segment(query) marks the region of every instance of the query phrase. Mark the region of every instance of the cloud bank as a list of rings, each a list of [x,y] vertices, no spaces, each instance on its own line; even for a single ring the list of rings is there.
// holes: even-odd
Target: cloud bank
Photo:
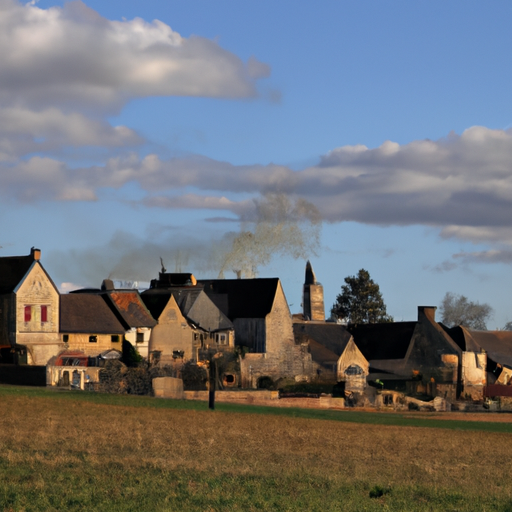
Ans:
[[[142,204],[148,207],[229,211],[238,216],[246,215],[255,204],[244,196],[251,194],[282,193],[305,198],[317,207],[325,220],[332,222],[352,221],[378,225],[422,225],[439,227],[444,238],[454,237],[483,243],[512,242],[512,231],[509,226],[512,209],[512,132],[472,126],[460,135],[452,134],[437,141],[415,141],[401,146],[388,141],[373,150],[363,146],[340,147],[321,157],[318,165],[299,171],[275,164],[238,166],[202,157],[178,158],[163,161],[155,153],[141,159],[134,153],[109,159],[104,166],[70,169],[62,162],[37,157],[10,167],[13,172],[1,174],[0,181],[3,190],[9,189],[22,200],[93,200],[101,188],[117,189],[134,182],[146,194]]]
[[[33,2],[23,4],[15,0],[0,0],[0,162],[12,162],[35,153],[63,150],[67,147],[98,146],[105,148],[133,147],[142,142],[140,135],[125,126],[111,126],[106,119],[108,115],[117,114],[129,100],[150,96],[191,96],[221,98],[245,98],[257,96],[256,81],[269,75],[271,68],[253,57],[246,63],[213,41],[199,37],[185,38],[158,19],[148,23],[140,18],[124,21],[112,21],[104,18],[79,0],[65,3],[63,7],[40,8]]]
[[[205,217],[215,212],[227,212],[242,220],[255,215],[255,198],[270,194],[285,194],[294,199],[301,198],[316,206],[323,219],[330,222],[352,221],[375,225],[423,225],[439,228],[442,236],[493,245],[492,251],[457,255],[459,261],[511,262],[512,232],[510,221],[512,209],[512,132],[473,126],[459,135],[452,132],[440,140],[421,140],[402,145],[389,141],[374,149],[361,145],[339,147],[320,157],[317,165],[297,171],[281,165],[236,165],[199,156],[163,160],[157,153],[141,157],[135,152],[144,139],[128,126],[112,126],[107,119],[134,98],[175,95],[226,98],[257,97],[257,81],[268,76],[271,68],[252,57],[247,63],[210,40],[199,37],[185,38],[159,19],[149,22],[139,19],[116,21],[107,20],[78,0],[46,9],[12,0],[0,0],[0,199],[27,203],[41,201],[96,201],[103,190],[117,191],[134,185],[144,198],[137,205],[144,208],[205,210]],[[112,155],[100,165],[69,163],[66,152],[79,147],[98,147]]]

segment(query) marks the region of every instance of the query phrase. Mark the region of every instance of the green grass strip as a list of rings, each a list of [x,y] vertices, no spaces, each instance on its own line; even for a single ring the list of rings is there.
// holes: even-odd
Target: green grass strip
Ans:
[[[481,421],[472,421],[414,417],[406,413],[388,413],[344,410],[340,411],[334,410],[291,408],[224,403],[216,402],[213,414],[220,412],[252,414],[262,414],[320,420],[341,421],[363,424],[433,428],[457,430],[512,433],[512,423],[504,423]],[[49,398],[116,406],[207,411],[209,406],[206,402],[191,400],[177,400],[131,395],[119,395],[30,387],[0,385],[0,396],[17,396]]]

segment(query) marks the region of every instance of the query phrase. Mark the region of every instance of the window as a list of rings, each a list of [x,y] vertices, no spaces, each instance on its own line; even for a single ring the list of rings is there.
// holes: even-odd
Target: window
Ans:
[[[119,335],[111,335],[111,342],[119,342]]]
[[[362,368],[357,365],[354,364],[345,369],[345,374],[348,375],[361,375],[364,373],[363,372]]]
[[[97,335],[92,335],[90,336],[89,337],[89,343],[97,343]]]
[[[24,309],[24,321],[26,322],[30,322],[32,318],[32,306],[25,306]]]
[[[182,350],[173,350],[173,351],[172,355],[173,359],[183,359],[184,355],[184,351]]]
[[[69,336],[68,334],[64,334],[63,337],[63,342],[66,343],[69,341]]]
[[[43,323],[48,321],[48,306],[44,305],[42,305],[41,308],[41,322]]]
[[[218,334],[217,337],[217,343],[221,345],[226,345],[227,343],[226,335],[224,334]]]
[[[144,341],[144,333],[142,332],[137,332],[136,337],[136,343],[143,343]]]

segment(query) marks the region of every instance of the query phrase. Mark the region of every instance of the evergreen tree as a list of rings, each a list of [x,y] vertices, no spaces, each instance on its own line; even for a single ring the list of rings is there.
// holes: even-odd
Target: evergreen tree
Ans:
[[[351,323],[372,323],[393,322],[393,318],[387,314],[385,305],[378,285],[371,279],[368,271],[364,269],[360,269],[357,276],[349,276],[344,279],[346,284],[341,287],[342,293],[337,296],[336,301],[331,309],[331,315],[336,318]]]

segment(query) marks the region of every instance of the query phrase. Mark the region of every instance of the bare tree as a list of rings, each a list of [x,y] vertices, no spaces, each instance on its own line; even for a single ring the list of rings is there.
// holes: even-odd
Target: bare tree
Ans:
[[[442,322],[447,326],[452,327],[460,325],[477,330],[487,330],[486,323],[493,314],[493,308],[488,304],[469,301],[465,296],[455,294],[451,292],[447,292],[444,297],[441,304],[440,311],[442,318]]]

